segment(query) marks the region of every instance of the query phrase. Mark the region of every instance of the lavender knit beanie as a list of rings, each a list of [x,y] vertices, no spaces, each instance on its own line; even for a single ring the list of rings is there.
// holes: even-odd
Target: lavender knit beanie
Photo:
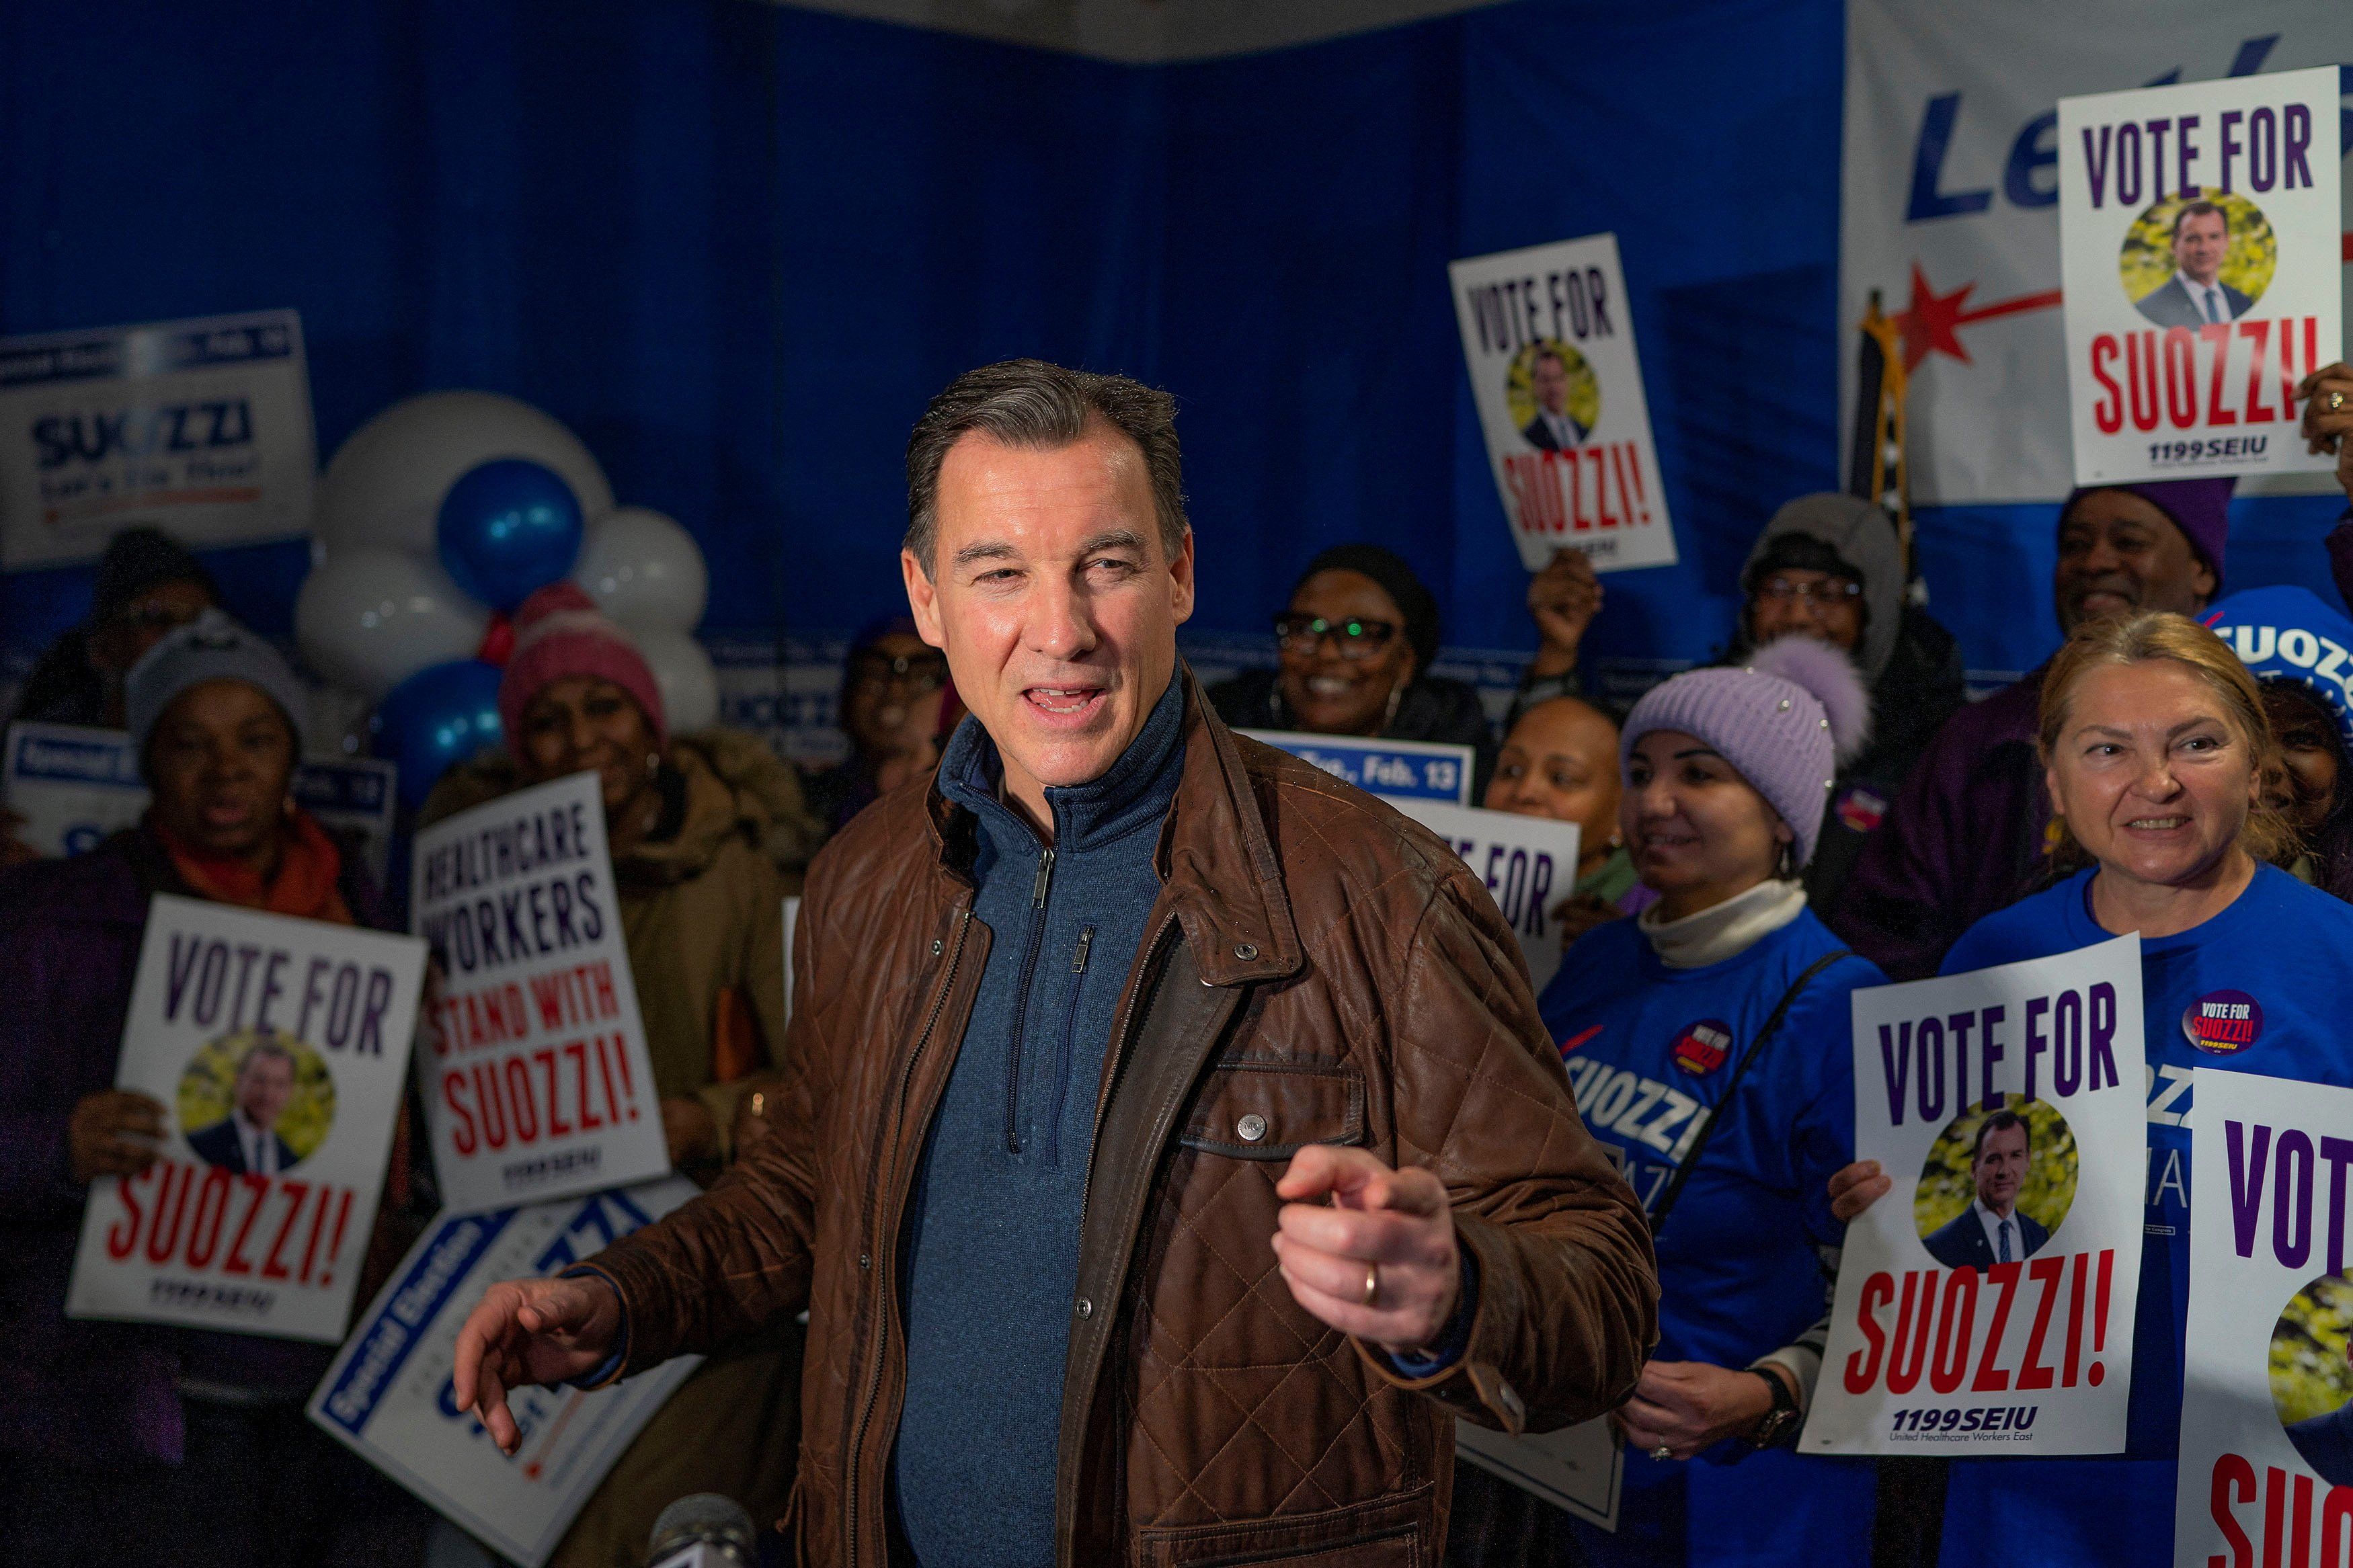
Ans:
[[[1685,672],[1654,688],[1638,701],[1621,731],[1621,771],[1641,737],[1662,729],[1693,735],[1717,752],[1770,804],[1795,836],[1795,858],[1799,868],[1811,862],[1824,810],[1838,768],[1860,753],[1871,729],[1870,698],[1849,658],[1834,647],[1802,636],[1788,636],[1757,648],[1746,667],[1716,667]]]

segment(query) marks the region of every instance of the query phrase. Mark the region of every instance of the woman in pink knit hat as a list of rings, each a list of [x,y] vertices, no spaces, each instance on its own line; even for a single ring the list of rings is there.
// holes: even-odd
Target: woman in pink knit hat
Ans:
[[[427,800],[421,821],[434,821],[516,789],[588,771],[599,778],[621,916],[673,1165],[707,1184],[732,1156],[738,1128],[749,1136],[784,1034],[781,909],[822,836],[793,771],[754,736],[722,729],[672,735],[655,676],[631,639],[573,583],[543,587],[520,606],[499,700],[507,747],[451,770]],[[560,1566],[636,1561],[659,1510],[681,1495],[707,1490],[737,1499],[762,1519],[784,1510],[797,1446],[799,1331],[713,1357],[671,1398],[609,1475],[550,1561]]]

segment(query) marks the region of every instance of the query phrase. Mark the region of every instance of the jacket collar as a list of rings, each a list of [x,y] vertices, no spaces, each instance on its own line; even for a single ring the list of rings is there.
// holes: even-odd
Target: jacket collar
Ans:
[[[1204,984],[1219,986],[1287,977],[1303,968],[1303,953],[1278,858],[1235,737],[1208,706],[1188,665],[1179,658],[1174,684],[1181,686],[1183,765],[1156,848],[1155,862],[1165,883],[1160,904],[1180,921]],[[976,818],[971,810],[950,798],[937,774],[929,793],[929,826],[942,871],[968,884]],[[943,759],[942,774],[950,768],[952,754]]]
[[[1053,820],[1056,849],[1065,854],[1082,854],[1161,822],[1181,772],[1185,738],[1183,691],[1173,679],[1131,743],[1102,775],[1081,784],[1046,789],[1045,800]],[[939,788],[952,802],[985,819],[999,840],[1028,845],[1034,836],[1027,821],[1001,798],[1003,764],[995,744],[976,716],[967,715],[952,735],[938,769]]]

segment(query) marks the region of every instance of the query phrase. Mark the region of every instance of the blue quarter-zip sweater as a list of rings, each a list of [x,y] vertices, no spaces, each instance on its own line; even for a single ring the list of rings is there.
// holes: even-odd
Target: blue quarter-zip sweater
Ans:
[[[924,1565],[1035,1567],[1054,1561],[1055,1475],[1064,1370],[1079,1262],[1080,1225],[1101,1078],[1118,1002],[1162,883],[1154,862],[1162,826],[1184,766],[1182,683],[1173,679],[1134,742],[1100,779],[1046,792],[1056,836],[1050,847],[998,796],[1002,768],[993,742],[969,717],[950,740],[938,775],[944,796],[977,816],[975,916],[992,934],[977,996],[930,1133],[902,1237],[908,1378],[892,1470],[892,1498],[906,1541]]]

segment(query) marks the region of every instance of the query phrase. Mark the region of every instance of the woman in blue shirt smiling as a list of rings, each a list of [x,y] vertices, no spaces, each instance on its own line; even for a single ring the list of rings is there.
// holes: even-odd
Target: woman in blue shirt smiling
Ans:
[[[1793,637],[1757,650],[1750,668],[1697,670],[1664,683],[1638,702],[1622,733],[1620,826],[1641,879],[1660,899],[1636,920],[1601,925],[1573,948],[1541,1001],[1590,1131],[1612,1151],[1658,1227],[1662,1340],[1633,1395],[1614,1417],[1627,1441],[1618,1531],[1573,1527],[1585,1556],[1600,1564],[1862,1563],[1867,1558],[1872,1479],[1868,1465],[1788,1453],[1818,1369],[1828,1271],[1844,1231],[1830,1212],[1825,1184],[1852,1156],[1851,994],[1884,979],[1872,963],[1851,955],[1808,909],[1800,875],[1816,847],[1830,782],[1864,739],[1869,703],[1854,670],[1834,648]]]
[[[2189,1254],[2189,1133],[2185,1124],[2199,1072],[2227,1069],[2334,1085],[2353,1085],[2353,1051],[2343,1043],[2343,1020],[2353,1005],[2353,909],[2272,866],[2286,830],[2263,792],[2276,752],[2256,683],[2228,645],[2181,616],[2147,612],[2081,628],[2052,663],[2042,695],[2041,745],[2051,798],[2069,837],[2062,854],[2086,865],[2053,887],[1978,922],[1945,959],[1947,974],[2071,951],[2135,931],[2141,936],[2148,1099],[2146,1216],[2126,1456],[2119,1458],[1955,1461],[1947,1500],[1941,1561],[2000,1560],[2009,1567],[2170,1563]],[[1848,1220],[1889,1189],[1889,1179],[1865,1161],[1832,1181],[1836,1213]]]

